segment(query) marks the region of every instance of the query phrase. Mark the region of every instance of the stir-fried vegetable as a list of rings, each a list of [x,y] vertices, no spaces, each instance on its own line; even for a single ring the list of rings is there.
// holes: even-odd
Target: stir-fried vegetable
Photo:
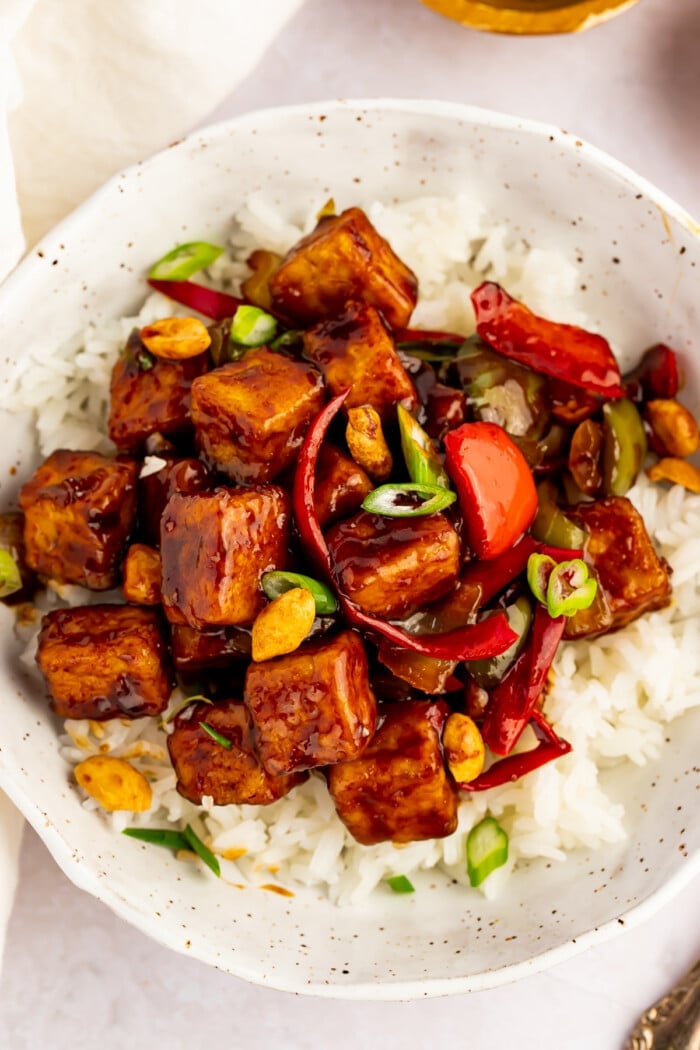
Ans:
[[[237,307],[232,320],[230,332],[230,338],[232,342],[246,347],[255,347],[267,344],[274,338],[277,332],[277,321],[273,316],[258,307],[244,304]]]
[[[467,869],[471,885],[477,887],[495,870],[503,866],[508,861],[509,847],[509,842],[507,834],[495,818],[487,816],[471,829],[467,838],[466,850],[467,860]]]
[[[409,879],[403,875],[392,876],[386,878],[386,882],[393,891],[398,894],[409,894],[415,892],[415,888]]]
[[[304,588],[312,594],[315,602],[315,610],[318,615],[330,615],[338,611],[338,602],[332,590],[321,582],[303,574],[284,570],[278,570],[265,573],[261,579],[261,586],[268,599],[273,600],[293,588]]]
[[[363,509],[369,512],[397,518],[422,516],[436,513],[445,509],[455,501],[456,495],[442,486],[434,484],[401,483],[403,484],[386,484],[374,490],[365,497],[362,503]]]
[[[602,463],[603,483],[602,490],[605,495],[624,495],[634,483],[643,464],[647,451],[647,442],[643,424],[637,408],[629,399],[624,398],[617,401],[606,403],[603,407],[604,442]]]
[[[186,280],[195,274],[208,267],[223,254],[224,248],[207,242],[196,241],[182,244],[167,253],[152,266],[148,274],[149,279],[168,281],[181,281]]]
[[[22,589],[23,584],[20,570],[17,562],[9,551],[0,549],[0,598],[6,598]]]
[[[450,488],[449,479],[430,437],[407,410],[400,403],[397,407],[397,412],[403,457],[411,481],[418,484]]]

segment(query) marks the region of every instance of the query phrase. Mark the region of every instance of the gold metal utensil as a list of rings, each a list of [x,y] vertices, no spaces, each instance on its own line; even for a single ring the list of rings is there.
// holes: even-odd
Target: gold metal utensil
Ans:
[[[470,27],[486,31],[514,34],[544,34],[577,32],[589,28],[617,15],[633,5],[637,0],[557,0],[422,0],[425,4],[441,14]]]
[[[699,959],[671,991],[647,1010],[641,1017],[625,1045],[624,1050],[700,1050],[700,961]]]

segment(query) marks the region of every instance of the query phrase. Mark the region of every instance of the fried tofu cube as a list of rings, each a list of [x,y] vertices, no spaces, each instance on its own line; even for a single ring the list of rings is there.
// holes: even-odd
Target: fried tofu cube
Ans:
[[[177,671],[188,672],[228,667],[238,662],[250,659],[251,647],[251,630],[235,627],[223,627],[202,632],[184,624],[171,624],[171,646],[174,663]]]
[[[363,755],[357,759],[332,766],[328,771],[328,785],[340,818],[354,837],[365,846],[385,841],[402,843],[448,836],[457,828],[458,792],[445,767],[441,742],[441,732],[449,712],[443,702],[406,701],[382,704],[383,721]]]
[[[396,519],[361,511],[353,517],[333,526],[327,534],[327,541],[341,590],[365,612],[390,619],[405,618],[446,594],[456,583],[460,566],[460,546],[456,530],[443,514]]]
[[[160,555],[157,550],[146,545],[137,543],[129,546],[122,570],[123,574],[122,591],[127,602],[140,605],[160,605],[161,575],[161,564]]]
[[[567,621],[566,636],[572,638],[596,635],[623,627],[645,612],[664,607],[671,602],[670,567],[657,553],[640,514],[626,497],[610,497],[602,500],[579,504],[570,514],[589,531],[585,557],[595,571],[602,594],[590,609],[578,612]]]
[[[304,333],[305,354],[318,365],[333,396],[350,387],[344,408],[372,405],[384,421],[395,417],[395,405],[400,403],[410,410],[416,407],[418,402],[414,386],[396,351],[393,340],[376,308],[359,302],[350,302],[341,316],[319,323]]]
[[[290,511],[288,494],[280,487],[263,485],[243,489],[218,488],[208,494],[187,496],[176,494],[170,498],[163,514],[161,530],[162,599],[166,615],[171,623],[184,623],[199,630],[224,625],[245,626],[251,624],[266,602],[259,583],[263,572],[286,567]]]
[[[362,641],[356,633],[346,630],[332,638],[307,643],[292,653],[278,658],[250,665],[246,675],[244,699],[254,722],[256,748],[264,767],[270,774],[279,775],[326,765],[362,754],[374,732],[376,723],[376,701],[370,684],[367,658]]]
[[[250,714],[240,701],[228,700],[212,705],[196,704],[188,708],[177,717],[173,732],[168,738],[168,750],[177,775],[177,789],[182,796],[196,804],[201,804],[203,796],[210,796],[216,805],[267,805],[282,797],[307,777],[306,773],[273,776],[266,772],[255,752]],[[228,747],[216,740],[201,726],[203,722],[230,743]]]
[[[99,604],[54,610],[44,616],[38,642],[37,661],[46,681],[55,713],[64,718],[102,720],[118,717],[136,718],[157,715],[167,707],[173,684],[163,624],[157,611],[124,605]]]
[[[135,521],[137,463],[130,460],[114,459],[92,452],[58,450],[50,455],[22,488],[19,501],[25,516],[25,537],[27,566],[44,576],[65,582],[79,584],[95,590],[106,590],[118,584],[120,562]]]
[[[216,468],[242,484],[271,481],[293,461],[302,443],[307,427],[323,405],[325,398],[321,374],[313,366],[262,347],[247,353],[241,360],[227,364],[197,379],[192,385],[192,413],[199,448]]]
[[[331,444],[323,443],[318,457],[315,478],[314,505],[320,525],[324,528],[334,522],[349,516],[359,509],[363,499],[374,487],[366,472],[341,450]]]
[[[145,466],[162,464],[158,470],[142,470],[137,485],[139,531],[145,543],[156,548],[160,546],[160,534],[161,518],[165,507],[170,497],[176,493],[189,495],[205,491],[211,487],[212,473],[202,461],[194,458],[173,458],[169,456],[156,456],[146,460]]]
[[[108,428],[109,436],[119,449],[138,450],[149,435],[157,432],[167,437],[179,436],[191,429],[190,408],[190,389],[193,380],[208,370],[210,366],[209,354],[205,352],[185,360],[175,361],[158,358],[150,354],[141,340],[138,330],[134,330],[129,337],[124,351],[115,364],[111,376]]]
[[[290,250],[270,280],[272,302],[279,311],[303,325],[307,325],[321,318],[336,316],[350,299],[364,300],[380,310],[393,327],[406,327],[417,300],[418,286],[416,276],[396,255],[389,244],[377,231],[361,209],[353,207],[336,216],[323,217],[313,231]]]

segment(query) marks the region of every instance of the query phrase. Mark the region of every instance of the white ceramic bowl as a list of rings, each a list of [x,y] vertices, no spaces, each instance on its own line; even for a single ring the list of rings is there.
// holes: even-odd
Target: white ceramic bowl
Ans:
[[[262,189],[293,215],[333,196],[339,205],[476,188],[494,215],[540,246],[560,248],[581,272],[581,304],[617,345],[641,348],[661,339],[688,353],[700,329],[697,310],[700,245],[697,228],[673,203],[621,165],[563,132],[513,118],[437,102],[380,101],[318,104],[249,115],[198,134],[114,178],[31,253],[0,291],[0,337],[3,385],[34,346],[56,345],[82,328],[87,320],[130,313],[144,295],[143,272],[170,239],[215,239],[223,234],[232,210],[247,194]],[[643,918],[688,882],[700,866],[700,824],[696,819],[698,712],[671,725],[660,762],[639,770],[631,766],[614,774],[613,789],[627,804],[629,839],[625,844],[593,854],[581,850],[559,866],[536,863],[515,874],[505,895],[493,904],[439,880],[411,899],[382,895],[361,909],[336,908],[313,892],[286,898],[256,890],[236,890],[173,860],[167,851],[147,848],[108,831],[99,819],[82,808],[57,750],[56,726],[43,697],[32,694],[18,667],[10,630],[2,632],[0,783],[24,813],[70,878],[152,937],[239,976],[280,989],[335,996],[382,999],[410,998],[485,988],[543,968]],[[6,507],[33,464],[30,428],[14,415],[1,419],[0,500]],[[698,411],[700,360],[692,358],[686,400]]]

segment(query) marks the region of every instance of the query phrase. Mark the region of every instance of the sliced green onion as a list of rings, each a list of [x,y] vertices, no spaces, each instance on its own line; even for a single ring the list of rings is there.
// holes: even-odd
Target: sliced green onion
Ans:
[[[0,550],[0,598],[4,598],[22,589],[22,580],[20,571],[17,563],[10,552],[6,550]]]
[[[399,403],[397,411],[402,450],[407,471],[412,482],[436,486],[450,490],[450,480],[441,462],[430,437],[407,410]]]
[[[267,343],[275,337],[277,330],[277,321],[273,316],[256,306],[240,305],[233,316],[230,333],[231,342],[247,347],[256,347]]]
[[[160,846],[176,851],[180,849],[186,849],[190,848],[187,840],[182,832],[168,829],[128,828],[124,828],[122,832],[125,835],[143,842]]]
[[[270,349],[275,351],[283,349],[294,349],[300,346],[303,342],[303,330],[292,329],[284,332],[268,343]]]
[[[202,729],[215,741],[223,747],[228,750],[232,749],[233,745],[232,741],[221,734],[205,721],[200,721],[198,726]]]
[[[404,894],[416,892],[413,885],[407,877],[403,875],[399,875],[395,876],[387,877],[386,881],[389,886],[395,893]]]
[[[551,572],[547,586],[546,604],[551,617],[565,616],[570,617],[578,611],[589,608],[595,598],[597,590],[597,580],[589,575],[588,567],[582,559],[574,559],[558,564]]]
[[[456,499],[455,493],[437,485],[409,483],[404,484],[386,484],[375,489],[366,496],[362,503],[362,508],[368,512],[391,517],[415,517],[437,513],[451,505]]]
[[[589,608],[594,601],[597,591],[597,580],[591,576],[587,565],[582,559],[574,559],[557,563],[554,559],[546,555],[534,553],[529,557],[527,567],[527,578],[530,589],[539,602],[547,607],[551,617],[572,616],[577,612]]]
[[[527,566],[527,581],[531,591],[536,599],[543,605],[547,605],[547,587],[550,576],[557,563],[554,559],[547,555],[533,552],[528,559]]]
[[[218,878],[221,874],[219,861],[202,841],[189,824],[187,824],[183,833],[189,847],[197,853],[204,862]]]
[[[178,246],[164,256],[153,265],[147,276],[151,279],[160,280],[183,281],[211,265],[223,252],[225,248],[206,242],[196,241],[182,244]]]
[[[139,350],[136,355],[136,361],[141,371],[148,371],[154,367],[155,362],[155,358],[148,350]]]
[[[492,872],[507,862],[509,844],[507,834],[495,818],[488,816],[480,821],[469,833],[466,846],[467,868],[470,884],[474,887],[479,886],[487,877]]]
[[[213,705],[213,701],[204,695],[196,694],[189,695],[183,700],[171,711],[159,720],[158,727],[162,727],[173,721],[182,711],[195,702],[203,703]]]
[[[453,361],[458,350],[462,346],[462,342],[448,342],[444,341],[434,342],[428,340],[420,342],[408,341],[401,341],[396,344],[397,349],[426,362],[440,364]]]
[[[331,589],[318,580],[299,573],[284,571],[271,571],[263,574],[261,581],[261,585],[265,594],[270,600],[274,600],[290,590],[297,588],[304,588],[313,595],[317,615],[328,615],[336,612],[338,608],[338,602]]]

